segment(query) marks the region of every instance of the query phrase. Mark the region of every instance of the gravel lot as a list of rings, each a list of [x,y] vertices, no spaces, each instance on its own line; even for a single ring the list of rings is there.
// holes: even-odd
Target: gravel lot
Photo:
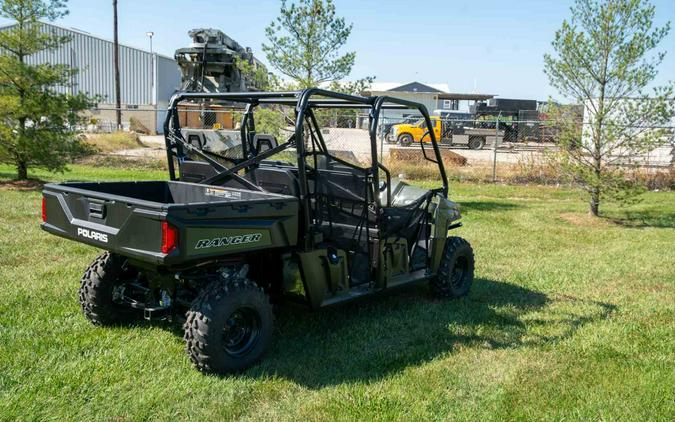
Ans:
[[[370,144],[367,131],[360,129],[331,128],[323,131],[323,135],[328,146],[331,150],[351,151],[358,157],[368,157],[370,153]],[[514,164],[524,160],[537,162],[546,148],[556,148],[555,144],[520,143],[504,143],[497,148],[497,162]],[[652,151],[641,159],[647,166],[662,167],[673,165],[673,145],[666,145]],[[473,150],[463,147],[450,148],[454,152],[467,158],[469,165],[492,163],[494,152],[490,146],[486,146],[483,150]],[[385,143],[380,143],[377,148],[381,155],[383,148],[385,157],[392,145]],[[419,148],[419,146],[413,146],[410,148]]]
[[[352,152],[357,158],[362,160],[370,156],[370,144],[367,131],[361,129],[329,128],[321,132],[330,150]],[[540,159],[545,148],[555,148],[554,144],[537,144],[533,143],[521,144],[510,144],[502,144],[497,150],[497,163],[514,164],[524,160],[535,162]],[[151,136],[143,134],[140,139],[145,148],[139,148],[119,151],[115,154],[133,157],[164,157],[164,137],[160,135]],[[467,158],[469,165],[482,165],[493,162],[494,151],[488,146],[481,150],[470,150],[462,147],[450,148],[454,152]],[[673,164],[673,147],[668,145],[656,149],[643,158],[644,162],[651,166],[664,167]],[[382,142],[377,146],[380,154],[387,156],[392,145]],[[419,146],[413,146],[410,148],[419,148]]]
[[[370,153],[370,144],[367,131],[360,129],[331,128],[322,133],[329,149],[341,151],[351,151],[358,157],[368,157]],[[541,156],[542,146],[534,144],[520,144],[517,148],[513,148],[511,144],[506,147],[499,147],[497,151],[497,163],[516,163],[521,158],[526,157],[528,158]],[[469,150],[468,148],[456,147],[452,151],[465,157],[468,159],[468,164],[483,164],[487,162],[492,162],[494,153],[491,148],[486,147],[482,150]],[[381,154],[384,149],[384,156],[388,155],[389,148],[394,145],[381,142],[378,146],[378,150]],[[409,148],[420,148],[416,145]]]

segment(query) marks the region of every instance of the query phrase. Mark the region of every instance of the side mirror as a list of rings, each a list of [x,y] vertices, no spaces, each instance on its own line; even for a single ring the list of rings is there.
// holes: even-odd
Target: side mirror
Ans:
[[[254,143],[257,154],[276,148],[278,145],[276,138],[274,136],[265,134],[256,134],[254,138]]]

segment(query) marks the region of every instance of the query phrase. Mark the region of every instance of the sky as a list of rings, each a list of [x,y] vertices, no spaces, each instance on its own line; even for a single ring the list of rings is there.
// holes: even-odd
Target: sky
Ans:
[[[350,79],[374,75],[378,82],[405,82],[448,83],[451,92],[494,94],[504,98],[522,98],[542,100],[560,97],[549,85],[543,70],[543,54],[552,50],[550,44],[555,32],[568,15],[572,0],[487,0],[475,1],[453,0],[405,1],[335,0],[337,14],[353,24],[353,30],[344,51],[356,51],[356,60]],[[154,31],[153,46],[156,52],[172,57],[175,49],[189,45],[188,31],[194,28],[209,27],[220,29],[243,46],[250,46],[257,57],[267,64],[261,46],[265,39],[264,29],[279,13],[280,0],[119,0],[119,37],[122,44],[149,49],[149,40],[145,32]],[[112,39],[112,2],[100,0],[69,0],[70,15],[55,22],[60,26],[73,27],[104,38]],[[668,51],[655,84],[675,80],[675,27],[659,48]],[[651,0],[656,7],[656,25],[662,25],[668,21],[675,21],[675,0]]]

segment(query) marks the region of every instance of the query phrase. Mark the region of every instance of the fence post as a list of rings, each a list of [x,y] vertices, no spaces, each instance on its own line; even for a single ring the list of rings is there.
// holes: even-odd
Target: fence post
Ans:
[[[501,110],[496,118],[495,129],[495,138],[493,144],[493,162],[492,181],[496,183],[496,168],[497,150],[497,146],[499,134],[499,122],[501,114]]]
[[[376,135],[381,137],[380,138],[380,159],[384,159],[384,144],[385,140],[382,132],[380,128],[376,128]],[[382,121],[385,122],[382,124],[387,124],[387,118],[383,117]],[[370,119],[369,118],[369,123],[370,123]],[[370,124],[369,125],[370,128]]]

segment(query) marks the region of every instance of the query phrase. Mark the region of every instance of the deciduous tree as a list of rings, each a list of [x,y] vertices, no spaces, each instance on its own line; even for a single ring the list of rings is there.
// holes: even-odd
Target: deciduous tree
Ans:
[[[626,172],[635,162],[636,157],[653,149],[664,137],[662,127],[668,124],[674,113],[673,84],[648,90],[654,79],[666,52],[654,52],[671,27],[669,23],[661,27],[654,27],[655,7],[646,0],[576,0],[569,19],[564,20],[552,43],[554,54],[545,54],[545,71],[551,83],[563,95],[587,108],[587,118],[582,126],[568,122],[559,122],[561,148],[558,156],[562,169],[588,193],[590,214],[598,216],[601,202],[606,199],[628,200],[640,191],[628,181]],[[569,116],[568,112],[557,116]]]

